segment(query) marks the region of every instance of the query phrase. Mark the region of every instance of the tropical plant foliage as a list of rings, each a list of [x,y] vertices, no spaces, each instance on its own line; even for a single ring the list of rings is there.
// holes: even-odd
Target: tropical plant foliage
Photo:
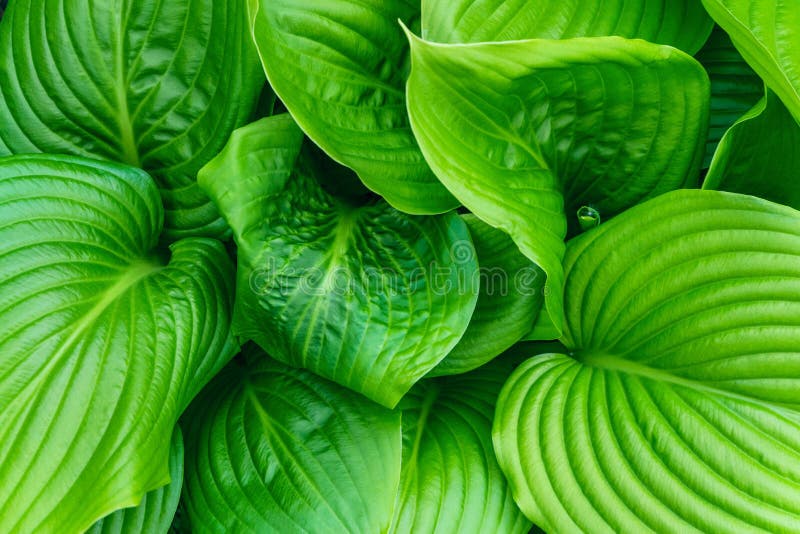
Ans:
[[[800,519],[800,4],[790,1],[737,0],[529,1],[519,0],[13,0],[0,2],[0,533],[310,532],[416,533],[637,532],[798,532]]]

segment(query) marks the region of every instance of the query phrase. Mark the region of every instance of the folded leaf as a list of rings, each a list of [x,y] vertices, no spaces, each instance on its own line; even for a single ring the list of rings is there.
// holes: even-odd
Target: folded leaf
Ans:
[[[602,0],[553,0],[532,2],[523,0],[427,0],[422,3],[422,35],[427,40],[443,43],[471,43],[495,41],[507,41],[538,38],[555,39],[602,36],[617,36],[642,39],[656,43],[670,45],[693,54],[702,47],[713,27],[713,22],[700,3],[695,0],[640,0],[621,2]]]
[[[435,376],[457,374],[478,368],[503,352],[525,336],[531,329],[543,303],[544,297],[543,291],[545,280],[542,270],[523,255],[508,235],[484,223],[472,214],[462,215],[469,228],[480,267],[475,273],[480,291],[476,307],[466,331],[456,346],[427,376]]]
[[[717,26],[702,49],[697,53],[696,58],[704,67],[709,74],[711,91],[710,110],[710,125],[703,166],[708,167],[719,142],[730,127],[764,95],[764,83],[743,59],[724,30]]]
[[[392,408],[408,389],[445,357],[465,332],[478,297],[478,287],[472,283],[478,267],[468,229],[457,213],[422,217],[409,216],[376,199],[359,200],[327,192],[342,181],[332,163],[303,148],[303,134],[288,114],[267,118],[236,131],[226,149],[200,172],[199,182],[220,208],[232,229],[240,252],[234,330],[241,338],[254,341],[279,361],[311,370]]]
[[[167,236],[221,236],[228,231],[215,208],[196,186],[195,173],[221,149],[233,129],[244,123],[254,106],[264,80],[249,33],[243,0],[175,0],[168,2],[138,2],[67,0],[14,0],[0,27],[0,155],[41,152],[71,154],[117,161],[145,169],[156,179],[164,195]]]
[[[408,44],[397,21],[402,20],[412,26],[419,21],[420,2],[401,0],[324,0],[320,1],[272,0],[248,0],[255,40],[270,83],[305,133],[335,160],[353,169],[367,187],[383,196],[393,206],[408,213],[421,214],[442,213],[457,207],[458,203],[434,176],[420,152],[409,126],[405,103],[404,86],[408,72]]]
[[[401,402],[403,433],[403,470],[391,533],[441,532],[476,533],[527,533],[531,526],[514,503],[507,483],[497,464],[491,441],[491,423],[498,394],[517,361],[504,355],[485,366],[467,374],[421,381]]]
[[[182,435],[179,427],[175,428],[170,449],[169,463],[170,483],[146,494],[137,506],[116,511],[97,522],[88,530],[86,534],[165,534],[169,532],[179,503],[183,481],[184,459],[184,448]]]
[[[511,484],[516,501],[528,517],[548,531],[635,532],[794,532],[800,520],[800,221],[799,211],[748,196],[698,190],[669,193],[636,207],[570,243],[565,260],[565,352],[533,357],[517,369],[501,391],[492,435],[499,463]]]
[[[548,317],[557,334],[563,321],[561,302],[563,279],[561,264],[568,224],[578,230],[577,209],[592,205],[605,219],[654,195],[696,182],[708,120],[708,78],[699,63],[674,48],[610,37],[563,40],[534,40],[468,45],[438,45],[410,36],[412,49],[412,69],[407,88],[411,123],[425,157],[443,184],[472,212],[486,223],[508,233],[526,256],[540,266],[547,275],[545,300]]]
[[[800,34],[797,30],[800,25],[800,10],[795,0],[702,0],[705,7],[714,20],[727,32],[738,50],[750,66],[779,97],[796,120],[800,121]]]
[[[800,209],[800,126],[773,92],[767,91],[766,95],[749,111],[726,132],[716,152],[704,184],[703,189],[715,189],[754,195]]]
[[[178,241],[167,251],[156,249],[164,214],[155,184],[142,170],[70,156],[31,155],[0,158],[0,319],[0,532],[74,532],[84,530],[115,509],[137,505],[144,494],[169,482],[168,448],[177,418],[196,393],[232,355],[236,348],[229,334],[233,268],[223,246],[216,240],[195,238]]]
[[[235,360],[214,380],[192,406],[184,419],[186,438],[186,480],[184,498],[193,532],[280,532],[371,533],[384,532],[388,528],[400,476],[401,430],[399,413],[390,411],[349,390],[304,370],[291,368],[270,359],[259,351],[246,349],[248,364]]]

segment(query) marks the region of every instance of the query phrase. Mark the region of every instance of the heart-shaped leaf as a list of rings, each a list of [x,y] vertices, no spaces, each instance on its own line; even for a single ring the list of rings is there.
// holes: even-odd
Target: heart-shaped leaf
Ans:
[[[169,465],[170,480],[168,484],[146,494],[137,506],[116,511],[97,522],[88,530],[85,534],[126,534],[139,533],[144,534],[169,533],[178,506],[183,482],[184,460],[184,445],[180,428],[176,427],[170,448]]]
[[[163,222],[161,202],[154,181],[139,169],[70,156],[30,155],[0,159],[0,321],[0,532],[80,532],[114,510],[137,505],[145,493],[169,482],[168,458],[169,444],[177,418],[200,388],[224,365],[236,349],[229,333],[234,270],[221,242],[193,237],[176,242],[168,251],[156,249]]]
[[[703,5],[714,19],[729,35],[738,50],[747,62],[764,81],[768,87],[776,93],[796,120],[800,121],[800,34],[797,30],[800,25],[800,12],[796,0],[702,0]]]
[[[291,368],[273,360],[251,347],[245,350],[246,363],[235,360],[215,379],[193,404],[185,417],[186,449],[186,477],[184,498],[193,532],[287,532],[366,533],[385,532],[388,527],[400,476],[401,444],[400,414],[386,409],[347,389],[304,370]]]
[[[459,204],[434,176],[420,152],[408,123],[405,100],[404,86],[408,72],[408,44],[397,21],[401,20],[412,26],[419,23],[420,6],[418,1],[396,0],[326,0],[313,2],[290,0],[248,0],[255,40],[270,83],[305,133],[335,160],[353,169],[367,187],[383,196],[393,206],[408,213],[421,214],[444,213]]]
[[[479,295],[473,274],[479,269],[466,223],[455,213],[425,217],[405,215],[377,198],[362,200],[327,192],[342,182],[334,163],[303,147],[303,134],[288,114],[267,118],[236,131],[226,149],[199,173],[200,184],[216,202],[233,231],[240,252],[234,330],[242,338],[255,341],[273,357],[291,365],[306,368],[392,408],[409,388],[443,359],[464,334]]]
[[[422,35],[427,40],[443,43],[470,43],[541,38],[550,39],[566,39],[578,37],[613,36],[644,39],[651,42],[673,46],[693,54],[702,47],[713,27],[713,22],[698,0],[630,0],[621,5],[617,1],[599,0],[539,0],[534,2],[518,0],[425,0],[422,4]]]
[[[526,256],[542,268],[547,275],[545,300],[547,317],[557,334],[563,321],[562,302],[563,273],[561,266],[569,219],[574,227],[578,226],[577,210],[586,205],[595,207],[605,219],[654,195],[695,182],[703,152],[708,113],[708,77],[698,62],[676,49],[617,37],[603,37],[563,40],[535,40],[465,45],[442,45],[424,41],[409,34],[412,48],[412,70],[407,89],[411,124],[427,160],[443,184],[481,220],[508,233]]]
[[[500,394],[493,431],[498,461],[509,480],[516,500],[528,517],[548,531],[635,532],[793,532],[800,523],[800,221],[800,212],[753,197],[720,192],[691,190],[669,193],[636,207],[570,243],[564,263],[566,275],[564,352],[533,357],[516,370]]]
[[[715,189],[754,195],[800,209],[800,126],[775,94],[768,90],[761,100],[726,132],[719,145],[703,186],[704,189]]]
[[[56,0],[14,0],[0,26],[0,155],[41,152],[70,154],[107,159],[143,168],[159,182],[166,208],[166,229],[168,236],[221,236],[228,230],[213,205],[197,187],[195,177],[198,170],[222,148],[232,130],[245,122],[265,81],[249,34],[244,0],[173,0],[168,2]]]

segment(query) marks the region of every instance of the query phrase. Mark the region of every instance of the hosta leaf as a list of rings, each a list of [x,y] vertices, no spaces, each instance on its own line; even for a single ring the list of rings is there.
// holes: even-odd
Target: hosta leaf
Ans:
[[[513,489],[515,499],[528,517],[548,531],[635,532],[795,532],[800,521],[800,221],[800,212],[753,197],[720,192],[691,190],[669,193],[636,207],[570,243],[565,260],[565,352],[533,357],[516,370],[500,394],[493,431],[498,460]]]
[[[234,329],[240,337],[254,341],[278,360],[316,372],[391,408],[416,381],[438,364],[464,334],[477,300],[478,288],[471,283],[478,264],[466,224],[453,212],[441,216],[414,217],[399,212],[382,200],[358,201],[329,193],[323,186],[332,187],[340,182],[332,162],[318,158],[303,146],[303,134],[288,114],[265,119],[236,131],[226,149],[200,172],[199,183],[217,203],[232,229],[240,252]]]
[[[216,240],[195,238],[178,241],[167,250],[156,249],[164,214],[155,184],[142,170],[75,157],[31,155],[0,159],[0,321],[0,532],[74,532],[83,530],[116,509],[137,505],[145,493],[169,482],[168,449],[174,425],[191,398],[231,356],[235,348],[229,334],[233,268],[222,245]]]
[[[509,488],[495,458],[491,440],[491,423],[498,394],[502,385],[513,369],[514,360],[504,355],[483,367],[467,374],[421,381],[401,402],[397,409],[402,411],[403,435],[403,470],[391,532],[395,534],[423,532],[494,533],[527,533],[530,525],[513,501]]]
[[[795,118],[800,122],[800,34],[797,30],[800,25],[800,12],[796,0],[702,0],[704,6],[717,23],[727,32],[738,50],[751,67],[780,98]]]
[[[390,411],[347,389],[304,370],[291,368],[268,358],[261,352],[250,350],[247,365],[235,360],[214,380],[195,402],[185,418],[186,448],[186,477],[184,497],[193,532],[276,532],[375,533],[385,531],[389,525],[400,474],[401,430],[399,413]]]
[[[754,195],[800,209],[800,127],[786,108],[773,92],[767,91],[766,95],[725,134],[720,143],[704,184],[704,189],[716,189]]]
[[[562,324],[561,293],[563,278],[561,263],[569,220],[577,227],[576,211],[585,204],[595,207],[605,219],[651,196],[696,181],[708,116],[708,78],[698,62],[673,48],[613,37],[563,40],[534,40],[468,45],[436,45],[411,36],[413,65],[407,88],[411,123],[426,159],[447,188],[481,220],[508,233],[526,256],[540,266],[547,275],[546,302],[547,316],[557,333]]]
[[[703,166],[708,167],[719,142],[730,127],[764,95],[764,83],[743,59],[724,30],[717,26],[704,46],[696,56],[709,74],[711,90],[710,111],[710,125]]]
[[[692,54],[700,49],[712,30],[713,22],[698,0],[638,0],[624,2],[624,6],[617,1],[601,0],[551,0],[531,2],[524,0],[427,0],[422,3],[422,35],[427,40],[444,43],[470,43],[540,38],[553,39],[565,39],[578,37],[617,36],[642,39],[656,43],[670,45]]]
[[[97,522],[88,530],[86,534],[168,534],[179,503],[183,481],[184,457],[184,448],[181,430],[176,426],[170,449],[169,464],[170,483],[146,494],[137,506],[116,511]]]
[[[227,230],[216,209],[198,189],[195,180],[196,171],[220,150],[233,129],[242,124],[251,112],[264,80],[248,31],[245,5],[242,0],[179,0],[160,2],[108,0],[14,0],[0,27],[0,155],[38,152],[71,154],[108,159],[144,168],[160,183],[166,208],[166,228],[170,237],[189,235],[221,236]]]
[[[448,375],[466,372],[481,366],[513,345],[530,331],[543,303],[544,297],[543,292],[545,277],[541,269],[525,257],[507,234],[484,223],[472,214],[462,215],[469,228],[480,267],[475,273],[480,291],[476,307],[464,336],[447,356],[428,376]]]
[[[392,206],[409,213],[422,214],[441,213],[456,207],[458,203],[434,176],[420,152],[409,126],[405,103],[404,85],[408,71],[408,44],[397,21],[402,20],[410,25],[419,24],[419,2],[403,0],[323,0],[319,1],[273,0],[248,0],[256,43],[270,83],[305,133],[334,159],[356,171],[366,186],[383,196]]]

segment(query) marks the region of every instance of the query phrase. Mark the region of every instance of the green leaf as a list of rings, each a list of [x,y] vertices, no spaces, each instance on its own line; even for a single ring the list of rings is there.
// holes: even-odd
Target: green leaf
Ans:
[[[193,404],[183,421],[186,435],[186,477],[184,498],[193,532],[277,532],[374,533],[387,531],[400,476],[401,442],[400,416],[348,390],[304,370],[291,368],[270,359],[259,351],[246,349],[246,366],[236,360],[222,372]]]
[[[800,221],[800,212],[753,197],[713,191],[690,190],[669,193],[640,205],[570,243],[565,260],[565,351],[533,357],[517,369],[501,391],[492,435],[499,462],[511,485],[516,501],[529,518],[548,531],[635,532],[794,532],[800,522]]]
[[[121,162],[145,169],[159,182],[166,208],[166,231],[169,238],[197,235],[219,237],[228,231],[212,203],[196,186],[195,173],[221,149],[233,129],[244,123],[252,110],[264,81],[248,29],[243,0],[176,0],[168,2],[138,2],[66,0],[14,0],[0,27],[0,155],[41,152],[72,154]]]
[[[408,124],[404,87],[408,71],[408,44],[397,21],[402,20],[412,26],[419,21],[419,2],[400,0],[325,0],[298,3],[294,0],[248,0],[256,44],[270,83],[305,133],[336,161],[353,169],[367,187],[383,196],[393,206],[408,213],[421,214],[442,213],[457,207],[458,203],[434,176],[421,154]]]
[[[514,502],[507,483],[496,461],[491,440],[491,424],[498,393],[514,367],[514,359],[501,356],[482,368],[467,374],[421,381],[401,402],[397,409],[402,411],[403,435],[403,471],[391,532],[395,534],[420,532],[497,533],[527,533],[531,526]]]
[[[724,30],[717,26],[702,49],[697,53],[696,58],[704,67],[709,75],[711,86],[710,115],[710,125],[703,166],[708,167],[719,142],[730,127],[764,95],[764,83],[743,59]]]
[[[539,38],[548,39],[566,39],[580,37],[618,36],[629,38],[637,38],[661,44],[670,45],[692,54],[701,48],[712,30],[713,22],[700,3],[695,0],[644,0],[621,2],[604,0],[542,0],[534,2],[523,0],[427,0],[422,3],[422,35],[427,40],[443,43],[471,43],[495,41],[508,41]]]
[[[800,121],[800,34],[797,30],[800,25],[800,11],[795,0],[702,0],[705,7],[714,20],[727,32],[738,50],[750,66],[779,97],[796,120]]]
[[[540,266],[547,275],[545,299],[548,319],[557,334],[564,319],[561,307],[563,241],[569,225],[578,230],[577,211],[583,206],[594,206],[604,220],[652,196],[696,181],[708,119],[708,79],[702,67],[692,58],[673,48],[613,37],[563,40],[534,40],[466,45],[438,45],[410,36],[412,51],[412,69],[407,88],[411,123],[425,157],[446,187],[472,212],[487,223],[508,233],[526,256]]]
[[[0,319],[0,532],[80,532],[114,510],[137,505],[145,493],[169,482],[168,448],[177,418],[200,388],[221,368],[236,350],[229,333],[233,269],[222,244],[215,240],[196,238],[178,241],[167,250],[155,249],[163,225],[163,212],[155,183],[142,170],[70,156],[31,155],[0,158]]]
[[[88,530],[86,534],[131,534],[135,533],[148,534],[168,533],[178,506],[183,483],[184,455],[184,445],[180,428],[176,426],[170,448],[169,465],[170,481],[168,485],[161,487],[146,494],[137,506],[116,511],[97,522]]]
[[[199,182],[219,207],[232,229],[240,252],[234,330],[241,338],[254,341],[279,361],[311,370],[392,408],[413,384],[440,362],[460,339],[468,325],[479,294],[472,281],[478,266],[467,226],[456,213],[422,217],[405,215],[378,199],[363,200],[334,195],[325,190],[342,179],[330,161],[322,161],[303,144],[303,134],[288,114],[261,120],[236,131],[224,151],[199,173]]]
[[[716,189],[754,195],[800,209],[800,127],[774,93],[768,90],[766,95],[725,134],[721,141],[704,184],[703,189]]]
[[[508,235],[484,223],[472,214],[462,215],[470,231],[480,267],[476,273],[480,290],[476,307],[464,336],[447,356],[427,376],[459,374],[480,367],[512,346],[530,331],[545,299],[543,292],[545,280],[542,270],[523,255]]]

